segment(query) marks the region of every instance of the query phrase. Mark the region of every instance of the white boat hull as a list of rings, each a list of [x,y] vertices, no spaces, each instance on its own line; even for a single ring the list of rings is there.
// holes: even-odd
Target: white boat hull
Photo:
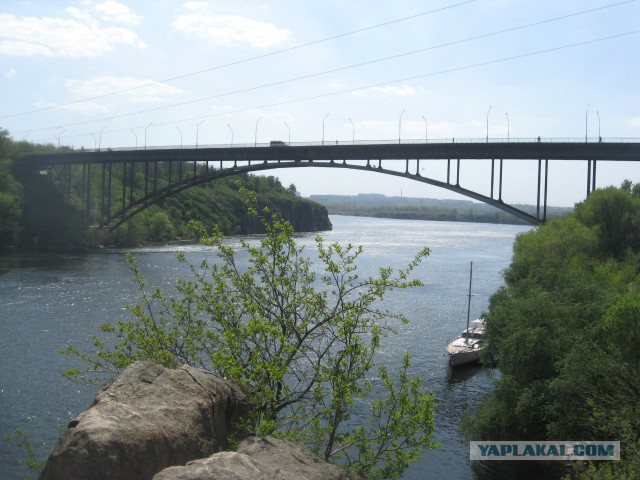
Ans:
[[[448,354],[449,358],[449,362],[451,366],[460,366],[473,363],[480,361],[480,349],[472,350],[460,352],[452,353]]]

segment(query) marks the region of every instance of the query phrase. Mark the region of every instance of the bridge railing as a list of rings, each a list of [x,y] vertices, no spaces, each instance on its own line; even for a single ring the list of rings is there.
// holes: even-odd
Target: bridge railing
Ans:
[[[496,138],[490,137],[487,142],[487,138],[453,138],[421,139],[401,139],[400,143],[398,139],[376,140],[331,140],[307,142],[285,142],[277,146],[306,146],[359,145],[402,144],[433,144],[456,143],[530,143],[539,141],[545,143],[600,143],[640,143],[640,138],[632,137],[608,137],[600,139],[596,137],[582,138],[568,137],[551,138],[539,137],[541,139],[524,137],[520,138]],[[174,145],[131,147],[107,147],[99,149],[92,149],[82,148],[82,151],[130,151],[184,149],[231,148],[271,147],[271,142],[260,143],[252,143],[216,144]],[[283,142],[282,140],[274,139],[274,141]]]

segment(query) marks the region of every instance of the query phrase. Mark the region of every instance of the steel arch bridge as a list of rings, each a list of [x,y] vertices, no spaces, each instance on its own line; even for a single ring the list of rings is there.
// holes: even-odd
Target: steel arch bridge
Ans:
[[[534,225],[544,222],[547,216],[547,192],[550,161],[565,160],[586,162],[586,196],[595,188],[597,161],[640,161],[640,142],[547,142],[534,141],[501,143],[488,142],[339,144],[333,145],[288,144],[276,142],[266,145],[187,148],[86,150],[24,155],[19,162],[22,167],[38,170],[64,186],[70,196],[72,168],[81,169],[82,181],[81,196],[86,202],[86,212],[90,210],[91,186],[97,175],[99,186],[99,225],[104,228],[115,228],[146,208],[188,188],[228,176],[284,168],[332,168],[373,172],[409,179],[449,190],[493,206]],[[538,167],[535,182],[537,194],[535,215],[503,202],[502,196],[504,163],[536,159]],[[490,182],[488,195],[464,187],[460,184],[462,161],[490,160]],[[435,161],[446,161],[446,178],[438,179],[422,174]],[[112,192],[113,178],[120,175],[121,192]],[[159,178],[159,169],[168,173],[168,178]]]

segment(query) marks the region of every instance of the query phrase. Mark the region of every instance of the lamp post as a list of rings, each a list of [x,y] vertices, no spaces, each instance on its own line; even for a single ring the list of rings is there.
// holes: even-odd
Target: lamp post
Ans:
[[[287,122],[284,122],[284,123],[288,130],[288,143],[290,146],[291,140],[291,133],[290,128]]]
[[[510,138],[510,125],[508,113],[507,112],[505,113],[507,120],[507,142],[509,142]]]
[[[196,138],[195,147],[197,150],[198,146],[199,128],[199,127],[204,121],[204,119],[197,124],[196,129]]]
[[[91,133],[92,138],[93,136],[94,142],[94,150],[97,150],[97,138],[95,134]]]
[[[598,123],[598,141],[601,142],[602,142],[601,132],[600,127],[600,117],[599,112],[597,109]]]
[[[176,125],[176,128],[180,134],[180,147],[182,150],[183,146],[183,134],[182,130],[178,127]]]
[[[588,104],[587,107],[585,114],[585,143],[589,142],[588,141],[588,113],[590,104]]]
[[[147,130],[152,124],[153,123],[149,123],[145,128],[144,133],[144,148],[146,151],[147,147]]]
[[[231,128],[230,124],[227,124],[227,126],[231,132],[231,147],[233,147],[233,141],[234,133],[232,127]]]
[[[134,135],[135,139],[135,146],[137,149],[138,145],[138,140],[137,135],[133,129],[131,129],[131,133]]]
[[[486,123],[486,143],[488,143],[489,131],[489,115],[491,108],[491,104],[487,112]]]
[[[355,143],[355,127],[351,119],[349,117],[349,122],[351,123],[352,129],[352,145],[356,144]]]
[[[425,121],[425,143],[428,143],[428,124],[426,119],[424,115],[422,116],[424,123]]]
[[[57,143],[57,147],[59,150],[60,146],[60,141],[62,133],[63,133],[67,130],[63,129],[59,132],[59,133],[57,137],[58,142]]]
[[[107,125],[105,125],[101,130],[99,136],[98,146],[98,150],[102,149],[101,148],[101,139],[103,131],[107,128]]]
[[[325,131],[325,122],[326,118],[330,115],[329,114],[328,112],[324,117],[323,119],[322,128],[322,145],[324,145]]]
[[[401,142],[401,133],[402,117],[405,111],[405,109],[403,109],[399,116],[399,137],[398,135],[399,141],[399,145]]]
[[[258,124],[262,118],[262,116],[261,116],[256,120],[255,127],[254,145],[254,147],[257,147],[257,138],[258,128]]]

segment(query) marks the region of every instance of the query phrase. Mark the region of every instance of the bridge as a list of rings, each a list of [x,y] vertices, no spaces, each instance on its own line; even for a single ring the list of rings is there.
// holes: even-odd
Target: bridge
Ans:
[[[21,158],[20,165],[48,175],[71,195],[72,169],[81,169],[82,189],[74,194],[81,196],[89,213],[92,183],[98,183],[100,200],[98,224],[105,228],[115,228],[149,206],[190,187],[234,175],[275,169],[317,167],[366,171],[400,177],[446,189],[493,206],[532,224],[539,224],[547,220],[547,193],[550,161],[573,161],[586,163],[586,196],[595,189],[597,161],[640,161],[640,142],[576,142],[530,141],[486,142],[449,142],[396,143],[288,144],[278,141],[267,144],[182,148],[150,148],[58,151],[54,153],[27,154]],[[537,177],[530,180],[535,183],[537,193],[535,215],[502,201],[504,163],[537,160]],[[484,185],[485,194],[460,184],[463,163],[490,160],[489,185]],[[429,173],[431,164],[436,161],[446,161],[446,178],[437,179]],[[113,178],[121,178],[121,191],[113,192]],[[159,178],[160,170],[169,176]]]

